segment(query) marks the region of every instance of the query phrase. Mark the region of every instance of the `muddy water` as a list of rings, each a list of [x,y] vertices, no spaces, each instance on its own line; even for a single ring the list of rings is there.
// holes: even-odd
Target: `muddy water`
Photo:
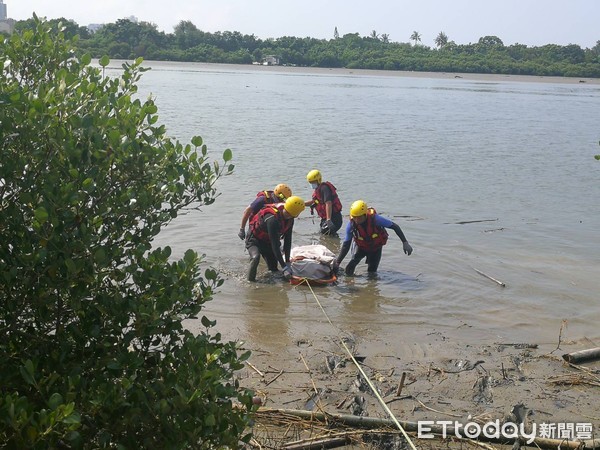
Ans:
[[[404,77],[370,72],[290,70],[148,62],[153,69],[142,78],[141,93],[155,95],[161,120],[172,135],[184,141],[198,133],[217,157],[225,147],[234,150],[235,174],[220,181],[221,198],[212,206],[184,213],[160,235],[156,245],[171,245],[176,257],[190,248],[206,255],[206,263],[219,269],[227,281],[205,311],[227,338],[250,341],[252,348],[276,351],[318,336],[334,333],[309,288],[293,287],[268,274],[262,263],[257,284],[245,281],[247,255],[237,235],[242,211],[258,191],[285,181],[297,195],[307,198],[312,194],[304,177],[314,167],[337,186],[345,210],[359,197],[399,224],[415,250],[410,258],[403,254],[401,242],[393,235],[384,250],[377,280],[366,278],[366,266],[359,266],[356,278],[341,278],[337,286],[314,290],[319,302],[338,330],[395,347],[396,353],[419,353],[418,342],[431,333],[444,333],[466,342],[555,342],[563,319],[569,321],[565,339],[600,338],[596,323],[600,312],[600,162],[593,159],[600,151],[600,85],[591,83],[522,82],[500,77],[496,79]],[[295,224],[294,245],[320,242],[337,252],[339,239],[319,237],[316,221],[306,211]],[[478,273],[476,269],[507,284],[504,288]]]

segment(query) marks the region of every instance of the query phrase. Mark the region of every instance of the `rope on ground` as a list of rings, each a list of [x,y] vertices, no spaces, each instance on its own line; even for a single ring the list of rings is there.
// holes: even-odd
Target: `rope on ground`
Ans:
[[[385,411],[389,416],[400,431],[410,446],[412,450],[417,450],[413,442],[395,416],[384,401],[370,379],[363,370],[354,356],[347,346],[343,339],[341,337],[339,333],[336,334],[342,345],[359,371],[363,378],[365,380]],[[306,278],[301,281],[306,283],[319,307],[329,323],[334,329],[338,330],[338,328],[334,325],[324,309],[313,289],[309,281]]]

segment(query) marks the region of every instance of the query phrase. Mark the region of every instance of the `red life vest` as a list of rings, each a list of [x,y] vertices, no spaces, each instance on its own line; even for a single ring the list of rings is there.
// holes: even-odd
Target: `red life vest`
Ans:
[[[318,186],[314,191],[312,195],[312,199],[314,202],[314,206],[316,210],[319,217],[323,219],[327,219],[326,210],[326,205],[322,198],[321,186],[326,185],[330,188],[332,195],[332,213],[337,213],[342,210],[342,206],[337,193],[336,189],[332,183],[325,181]]]
[[[280,239],[283,237],[293,224],[293,219],[286,219],[283,217],[284,203],[280,203],[278,204],[265,206],[256,214],[251,218],[249,228],[254,237],[259,240],[269,242],[269,237],[265,220],[267,215],[273,215],[280,225]]]
[[[377,250],[386,244],[388,239],[388,234],[385,228],[375,225],[375,218],[376,212],[374,208],[368,208],[366,221],[360,225],[356,224],[351,218],[352,228],[352,232],[356,243],[359,248],[365,251],[371,252]]]

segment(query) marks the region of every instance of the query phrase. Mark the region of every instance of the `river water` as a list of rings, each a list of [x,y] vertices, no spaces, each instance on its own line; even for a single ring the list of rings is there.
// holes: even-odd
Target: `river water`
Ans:
[[[312,192],[304,176],[315,167],[337,187],[346,215],[353,200],[362,199],[399,224],[415,250],[410,257],[403,254],[401,241],[392,233],[383,255],[377,279],[366,278],[366,265],[360,265],[354,278],[341,277],[337,286],[317,289],[315,293],[334,324],[342,331],[375,335],[393,342],[415,339],[432,332],[450,333],[467,342],[556,342],[563,319],[567,321],[567,338],[600,338],[597,323],[600,311],[600,162],[593,157],[600,152],[600,86],[596,83],[560,83],[497,78],[404,76],[391,73],[146,62],[151,69],[140,81],[140,93],[155,96],[160,118],[172,136],[186,142],[194,135],[201,135],[215,159],[228,147],[234,152],[235,173],[217,183],[221,194],[215,205],[185,212],[162,232],[155,245],[170,245],[176,258],[190,248],[206,255],[206,264],[218,268],[227,280],[205,311],[227,338],[251,340],[255,348],[275,349],[321,333],[329,326],[308,287],[293,287],[270,275],[261,261],[257,284],[244,280],[249,258],[237,235],[242,212],[259,190],[271,189],[281,181],[290,185],[295,194],[308,199]],[[305,211],[295,225],[294,246],[321,242],[337,253],[340,239],[319,237],[317,220]],[[505,288],[480,274],[477,270],[505,283]]]

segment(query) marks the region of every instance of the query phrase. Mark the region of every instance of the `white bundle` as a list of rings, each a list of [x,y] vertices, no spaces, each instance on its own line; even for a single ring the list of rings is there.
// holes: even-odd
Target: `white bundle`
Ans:
[[[296,247],[291,250],[291,262],[292,274],[297,277],[305,278],[311,280],[325,279],[330,277],[332,272],[331,264],[335,258],[335,255],[323,245],[309,245]]]
[[[291,249],[291,259],[295,259],[299,257],[303,257],[306,259],[311,259],[324,264],[330,264],[335,258],[335,254],[326,247],[322,245],[314,244],[316,245],[308,245],[295,247]]]

